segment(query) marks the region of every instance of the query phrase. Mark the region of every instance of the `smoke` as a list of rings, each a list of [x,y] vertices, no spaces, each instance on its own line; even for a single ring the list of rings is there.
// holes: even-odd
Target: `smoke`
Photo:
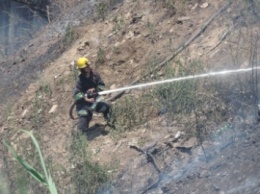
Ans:
[[[252,159],[256,157],[255,161],[258,161],[257,151],[259,151],[257,147],[253,142],[260,140],[259,132],[253,133],[258,129],[253,127],[253,125],[240,124],[240,126],[236,125],[237,129],[230,127],[222,133],[216,132],[212,134],[211,141],[203,143],[204,151],[201,145],[193,148],[191,156],[183,153],[181,158],[173,150],[163,151],[166,155],[171,154],[171,162],[167,163],[160,174],[157,174],[153,166],[145,161],[143,156],[138,157],[130,161],[125,170],[121,173],[116,181],[111,185],[107,185],[98,194],[136,193],[140,194],[151,193],[174,193],[178,194],[195,192],[198,193],[203,190],[207,193],[212,193],[222,191],[226,194],[241,193],[257,193],[260,185],[258,170],[260,165]],[[160,161],[162,156],[156,155],[155,160]],[[205,190],[206,188],[211,190]]]
[[[164,162],[162,173],[157,174],[153,166],[146,161],[143,157],[139,157],[134,160],[129,161],[124,172],[119,175],[117,180],[111,185],[107,185],[99,194],[134,193],[190,193],[195,190],[199,193],[204,190],[208,193],[214,193],[214,191],[224,191],[227,193],[251,193],[259,184],[255,175],[252,175],[252,168],[256,168],[257,164],[252,160],[248,166],[247,159],[254,156],[247,150],[243,150],[244,142],[248,141],[248,139],[259,138],[259,136],[252,137],[253,129],[255,126],[255,114],[254,110],[255,102],[253,98],[255,91],[251,91],[252,78],[250,74],[243,75],[242,77],[234,76],[228,76],[226,75],[250,72],[260,67],[251,68],[232,70],[228,70],[197,75],[170,79],[132,86],[106,91],[104,92],[109,93],[133,89],[139,89],[155,85],[192,79],[210,77],[215,76],[215,79],[210,81],[217,86],[212,88],[218,93],[213,97],[217,99],[214,106],[218,103],[222,105],[216,105],[223,109],[220,114],[225,113],[224,118],[222,114],[219,121],[212,120],[214,124],[211,123],[210,116],[204,124],[206,128],[215,128],[210,130],[209,137],[196,147],[192,148],[192,154],[181,153],[175,150],[162,150],[163,154],[171,157],[170,161]],[[252,154],[256,149],[250,141],[249,144]],[[163,161],[161,154],[154,156],[156,160]],[[243,179],[243,170],[248,173],[249,178]],[[222,76],[226,76],[218,82],[216,76]],[[208,105],[210,106],[203,111],[212,110],[213,105]],[[239,176],[241,180],[238,185]],[[209,79],[207,83],[209,86]],[[204,120],[198,122],[204,122]]]
[[[259,192],[260,184],[260,182],[259,177],[249,177],[238,186],[228,190],[227,192],[226,190],[226,194],[230,194],[245,193],[252,193],[252,191],[255,193]]]

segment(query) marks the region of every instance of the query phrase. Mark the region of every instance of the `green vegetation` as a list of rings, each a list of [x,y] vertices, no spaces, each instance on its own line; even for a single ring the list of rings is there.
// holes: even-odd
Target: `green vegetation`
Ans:
[[[40,147],[36,139],[32,133],[32,132],[21,130],[25,133],[30,136],[36,149],[37,150],[41,165],[44,174],[43,174],[38,171],[24,160],[14,149],[12,146],[4,141],[4,145],[8,148],[9,151],[15,158],[23,167],[35,180],[47,187],[50,193],[52,194],[56,194],[58,193],[55,185],[53,181],[50,173],[47,169],[41,152]]]
[[[108,6],[107,3],[101,0],[98,0],[97,4],[96,5],[96,11],[98,18],[99,18],[103,19],[101,20],[104,21],[108,10]]]
[[[113,53],[118,54],[122,53],[121,52],[119,46],[114,46],[113,49]]]
[[[163,0],[162,2],[165,7],[171,10],[175,10],[176,9],[175,6],[176,1],[175,3],[176,0]]]
[[[104,167],[103,167],[97,163],[93,163],[91,160],[91,155],[89,151],[87,150],[88,146],[88,143],[86,137],[80,132],[78,131],[73,134],[73,138],[70,146],[71,162],[72,166],[73,164],[72,177],[72,182],[74,186],[73,193],[82,194],[91,194],[95,193],[99,190],[98,189],[102,188],[102,185],[106,184],[109,182],[110,178],[108,174],[108,168]]]
[[[45,84],[47,83],[43,84],[40,84],[39,88],[37,92],[38,95],[45,94],[46,96],[46,97],[50,98],[51,97],[53,92],[50,84]]]
[[[44,110],[48,107],[50,102],[49,101],[48,99],[50,99],[52,95],[52,87],[48,84],[44,83],[46,84],[41,83],[38,90],[36,92],[35,97],[32,103],[33,104],[33,108],[31,116],[33,123],[35,129],[39,129],[37,128],[40,127],[42,122],[44,122]]]
[[[96,63],[99,64],[103,64],[106,60],[106,55],[105,50],[101,47],[99,47],[97,53],[97,58]]]
[[[151,43],[155,43],[157,39],[156,36],[157,36],[156,33],[154,24],[149,21],[148,21],[146,25],[147,28],[150,36],[149,35],[151,42]]]
[[[113,105],[112,119],[114,122],[116,127],[116,131],[121,133],[123,132],[132,130],[139,125],[143,124],[148,121],[151,117],[153,112],[154,112],[154,106],[152,106],[152,102],[149,96],[144,93],[141,97],[136,98],[132,97],[127,97],[122,100],[117,104]]]
[[[125,22],[123,17],[120,15],[115,17],[114,16],[113,22],[114,24],[113,31],[119,31],[125,26]]]
[[[66,48],[70,46],[78,37],[78,35],[75,30],[71,25],[68,25],[66,29],[65,35],[64,35],[62,40],[61,42],[62,48]]]
[[[169,126],[177,125],[183,127],[187,138],[196,137],[200,145],[212,135],[223,136],[228,132],[237,128],[236,124],[247,122],[248,117],[255,105],[254,93],[252,91],[252,77],[234,75],[216,78],[210,77],[202,79],[181,81],[156,86],[152,88],[145,88],[140,91],[128,92],[113,105],[112,119],[115,125],[110,134],[125,134],[130,131],[144,126],[149,130],[153,130],[154,126],[149,126],[149,121],[163,120]],[[51,161],[51,157],[44,160],[40,150],[46,151],[44,147],[39,148],[39,144],[31,132],[26,132],[32,139],[21,138],[21,133],[12,138],[16,146],[12,146],[5,141],[5,145],[17,161],[11,160],[7,153],[3,154],[6,172],[0,174],[0,185],[1,193],[7,194],[12,193],[46,193],[47,189],[52,193],[57,193],[56,185],[61,193],[96,193],[105,185],[111,184],[111,178],[108,172],[111,167],[103,166],[93,161],[86,136],[81,133],[73,131],[71,136],[67,134],[71,140],[68,144],[68,150],[69,160],[67,165],[61,164],[56,161]],[[157,71],[153,71],[159,61],[156,54],[151,54],[150,60],[145,66],[143,74],[148,76],[142,81],[147,82],[199,74],[207,72],[208,65],[198,61],[192,61],[184,57],[170,62],[164,67]],[[34,130],[40,130],[44,124],[48,123],[44,113],[49,107],[47,100],[54,97],[54,90],[50,84],[43,82],[39,87],[32,101],[31,117],[28,119]],[[246,44],[252,36],[246,36],[240,31],[234,33],[228,40],[229,51],[235,67],[240,67],[243,60],[251,54],[249,62],[255,62],[253,46]],[[65,85],[74,83],[79,71],[73,66],[68,77],[61,77],[55,80],[55,89],[59,89]],[[69,25],[62,41],[63,46],[69,47],[77,37],[75,30]],[[158,28],[153,21],[147,21],[146,28],[152,43],[156,43],[158,34],[156,34]],[[104,21],[109,6],[103,1],[98,1],[96,8],[99,17]],[[113,30],[122,30],[126,25],[122,15],[113,18],[114,26]],[[96,63],[103,64],[106,60],[106,50],[99,45]],[[6,112],[8,128],[12,122],[22,122],[12,115],[13,111],[11,105]],[[164,4],[164,8],[175,11],[175,0],[170,0],[156,1]],[[173,51],[174,38],[170,37],[168,50]],[[112,51],[116,54],[121,54],[120,47],[114,46]],[[145,144],[145,139],[140,139],[138,143],[141,146]],[[67,185],[62,184],[63,179],[69,180]],[[42,185],[34,184],[36,179]],[[49,170],[52,171],[54,182],[51,176]],[[239,114],[239,121],[235,116]],[[96,152],[101,151],[98,146]],[[65,126],[62,122],[61,127]]]
[[[239,78],[235,75],[222,78],[209,77],[202,79],[195,79],[158,85],[151,88],[144,88],[141,93],[137,91],[133,92],[135,95],[127,94],[113,106],[113,118],[115,122],[115,127],[114,132],[121,133],[132,130],[158,116],[163,116],[166,123],[170,125],[174,122],[181,126],[185,126],[185,131],[188,136],[192,137],[196,136],[201,143],[209,137],[218,127],[221,123],[225,122],[229,123],[230,115],[234,115],[239,112],[236,112],[247,105],[240,103],[244,101],[251,102],[243,98],[251,93],[250,88],[247,88],[248,80]],[[194,61],[188,62],[184,59],[171,62],[162,70],[153,73],[145,82],[156,80],[163,80],[178,77],[183,77],[191,75],[202,74],[204,69],[207,65],[199,61]],[[156,63],[156,58],[152,58],[146,69],[150,72],[154,67]],[[236,100],[234,100],[233,96],[236,96]]]
[[[59,161],[53,161],[49,158],[44,159],[38,141],[32,133],[24,130],[21,130],[27,135],[29,135],[32,141],[25,139],[19,142],[19,147],[16,151],[13,146],[5,141],[4,144],[8,149],[8,151],[17,159],[14,161],[8,157],[5,160],[5,170],[6,174],[2,173],[0,175],[1,182],[0,187],[0,192],[4,194],[15,193],[27,194],[30,193],[46,193],[46,188],[50,194],[59,193],[70,193],[77,193],[91,194],[95,193],[103,188],[103,186],[108,186],[110,183],[110,178],[111,174],[108,173],[111,168],[107,166],[102,166],[92,161],[91,157],[91,153],[88,149],[88,142],[85,136],[78,131],[72,133],[72,140],[68,146],[68,150],[70,154],[70,160],[71,168],[67,169],[60,164]],[[69,184],[64,186],[64,182],[62,179],[67,177],[69,176],[71,180]],[[34,184],[35,180],[41,184]],[[50,171],[51,170],[54,177],[51,176]],[[16,165],[18,160],[20,165]],[[56,183],[54,185],[53,177]],[[25,156],[22,159],[21,155]],[[13,185],[10,188],[9,185]],[[60,186],[60,188],[55,189]]]

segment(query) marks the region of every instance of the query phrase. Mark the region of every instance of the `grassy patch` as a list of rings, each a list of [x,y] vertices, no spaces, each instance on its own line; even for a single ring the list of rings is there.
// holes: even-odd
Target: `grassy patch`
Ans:
[[[61,43],[62,41],[62,48],[65,49],[69,47],[78,37],[78,35],[74,29],[73,26],[69,25],[68,25],[66,29],[65,35],[63,37]]]
[[[102,19],[102,21],[104,21],[108,11],[108,4],[105,2],[101,0],[98,0],[96,6],[96,11],[98,18]]]
[[[106,55],[105,50],[101,47],[100,46],[97,52],[97,57],[96,64],[103,64],[106,60]]]
[[[89,194],[96,193],[103,185],[107,184],[110,180],[110,178],[108,174],[108,168],[102,166],[97,163],[93,163],[91,159],[91,154],[88,150],[88,143],[86,137],[80,132],[78,131],[73,134],[71,145],[70,144],[71,164],[73,165],[72,176],[72,183],[74,186],[74,192],[72,193],[85,194]]]
[[[113,30],[114,31],[120,31],[123,27],[124,29],[125,23],[124,19],[120,14],[119,16],[115,16],[113,20],[113,25],[114,23]]]

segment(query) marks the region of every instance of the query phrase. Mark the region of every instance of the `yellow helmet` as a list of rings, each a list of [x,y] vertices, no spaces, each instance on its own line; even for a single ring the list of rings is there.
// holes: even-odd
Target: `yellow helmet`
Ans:
[[[87,67],[89,64],[90,66],[90,63],[88,59],[89,58],[83,57],[80,58],[79,57],[76,63],[78,69],[81,69]]]

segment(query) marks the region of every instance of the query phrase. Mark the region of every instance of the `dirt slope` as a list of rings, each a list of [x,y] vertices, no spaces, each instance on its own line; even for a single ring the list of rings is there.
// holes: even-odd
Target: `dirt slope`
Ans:
[[[74,73],[72,69],[72,61],[83,55],[88,56],[92,63],[93,67],[99,71],[107,85],[107,89],[116,87],[117,88],[127,85],[152,69],[155,65],[169,56],[195,34],[199,31],[208,19],[227,3],[226,1],[176,1],[174,7],[167,1],[129,1],[118,3],[103,21],[97,19],[80,21],[81,25],[74,27],[72,32],[76,34],[76,40],[69,46],[67,50],[59,48],[59,44],[55,43],[47,53],[47,58],[51,55],[51,60],[40,59],[42,69],[38,73],[38,80],[29,84],[31,77],[35,77],[35,71],[23,71],[24,79],[20,77],[18,83],[13,83],[13,87],[23,91],[18,98],[14,95],[16,100],[10,111],[2,122],[0,132],[2,137],[8,137],[17,146],[20,141],[27,138],[16,132],[21,128],[34,130],[41,139],[42,146],[46,156],[51,158],[62,167],[70,169],[71,165],[68,160],[68,145],[75,130],[76,121],[70,119],[68,113],[72,100],[71,93],[74,82]],[[166,115],[153,115],[150,121],[118,136],[114,134],[112,130],[103,127],[104,123],[100,115],[94,115],[91,129],[87,136],[94,160],[102,164],[116,163],[113,186],[106,187],[104,193],[237,193],[259,193],[259,131],[254,119],[254,104],[247,101],[242,102],[248,107],[240,112],[247,112],[249,117],[238,123],[235,131],[229,130],[214,139],[210,139],[201,147],[196,137],[189,138],[185,132],[174,144],[172,139],[179,132],[185,131],[188,127],[175,120],[168,122]],[[248,9],[242,10],[250,4],[243,5],[237,1],[209,24],[206,30],[170,63],[170,67],[177,67],[179,60],[187,70],[191,68],[194,60],[199,60],[204,64],[199,69],[198,73],[202,73],[207,71],[250,67],[251,63],[248,59],[250,54],[248,43],[250,37],[244,36],[240,39],[236,38],[241,34],[245,35],[249,30],[252,35],[259,36],[259,23],[254,21],[250,23],[246,21]],[[147,162],[145,155],[128,146],[137,145],[152,154],[160,172],[156,171],[155,165],[151,161]],[[157,74],[164,75],[168,70],[163,68],[158,72],[153,74],[148,78],[141,80],[146,81],[156,79]],[[36,53],[32,52],[35,58],[31,59],[29,54],[25,61],[29,60],[32,67],[35,60],[37,61]],[[57,183],[66,185],[69,181],[56,172],[56,180],[64,179],[66,183]],[[139,96],[138,91],[129,91],[126,96]],[[54,113],[49,112],[53,106],[58,106]],[[221,39],[229,30],[228,39]],[[39,37],[40,43],[44,43],[44,38]],[[9,75],[13,72],[12,68],[8,69]],[[8,91],[3,87],[1,94]],[[176,77],[182,74],[176,70]],[[19,82],[28,83],[22,87]],[[238,118],[242,120],[242,116],[236,117],[232,115],[234,119]],[[245,93],[245,98],[252,99]],[[237,47],[229,46],[236,43]],[[45,51],[35,49],[40,53]],[[209,109],[213,107],[215,105],[209,105]],[[244,52],[237,51],[243,48]]]

